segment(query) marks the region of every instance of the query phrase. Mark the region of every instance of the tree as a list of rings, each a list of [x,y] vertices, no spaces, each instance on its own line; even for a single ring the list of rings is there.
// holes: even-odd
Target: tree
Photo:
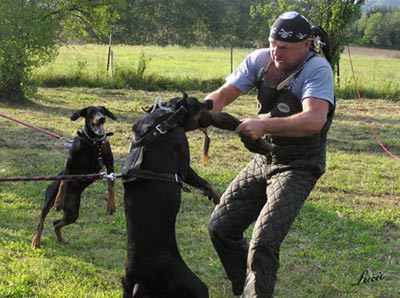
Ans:
[[[82,38],[89,36],[86,32],[90,31],[90,36],[96,36],[101,40],[103,33],[106,37],[109,30],[109,23],[114,20],[116,16],[111,9],[111,4],[116,5],[119,1],[105,0],[16,0],[12,1],[6,0],[0,0],[0,34],[1,39],[0,50],[0,100],[17,101],[24,101],[29,88],[28,80],[32,69],[52,60],[57,55],[57,48],[63,39],[63,32],[71,32]]]
[[[203,20],[202,15],[205,8],[210,0],[203,1],[183,0],[127,0],[126,10],[121,13],[121,18],[116,29],[115,35],[115,41],[131,44],[154,44],[163,46],[174,44],[186,46],[190,46],[196,42],[196,35],[198,32],[198,23]]]
[[[266,18],[269,27],[282,12],[293,10],[298,11],[308,18],[313,25],[321,26],[327,32],[331,42],[331,47],[332,55],[331,66],[334,69],[338,62],[340,57],[340,53],[343,51],[346,40],[347,24],[360,15],[361,6],[365,0],[306,0],[302,1],[284,0],[271,0],[269,3],[260,5],[253,7],[253,15],[261,14]]]
[[[381,48],[400,49],[400,8],[375,7],[362,14],[362,16],[351,25],[352,37],[351,42],[363,45]]]
[[[367,25],[365,29],[364,36],[363,40],[368,44],[380,44],[383,36],[379,34],[382,30],[384,26],[382,23],[383,21],[383,17],[382,13],[375,13],[369,17]]]

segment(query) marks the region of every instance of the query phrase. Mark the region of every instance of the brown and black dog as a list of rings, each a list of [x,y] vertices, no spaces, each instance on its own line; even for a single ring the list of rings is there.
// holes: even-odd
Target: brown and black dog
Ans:
[[[105,164],[107,174],[114,173],[114,159],[104,126],[107,117],[116,120],[116,116],[103,106],[90,106],[75,112],[71,115],[71,120],[74,121],[81,117],[85,118],[85,124],[82,132],[78,132],[78,136],[74,138],[69,154],[64,167],[59,175],[74,175],[99,173]],[[69,244],[63,237],[60,229],[65,226],[76,222],[79,214],[81,195],[85,188],[94,182],[93,178],[90,180],[58,180],[54,181],[46,188],[45,199],[37,229],[32,241],[32,248],[39,248],[43,229],[46,216],[52,207],[55,206],[56,210],[63,210],[64,214],[62,218],[53,222],[54,227],[58,242],[63,245]],[[111,215],[115,212],[115,206],[114,181],[108,180],[107,213]]]
[[[211,125],[223,128],[225,123],[235,119],[224,113],[224,117],[210,113],[213,105],[212,101],[199,102],[196,98],[189,97],[184,93],[183,98],[175,98],[170,100],[163,105],[155,105],[145,118],[133,125],[134,138],[131,147],[123,172],[125,176],[123,183],[124,187],[124,201],[128,241],[125,275],[122,280],[124,298],[204,298],[209,296],[207,287],[187,266],[179,253],[176,239],[175,228],[176,217],[180,207],[182,182],[198,188],[216,204],[219,202],[219,196],[213,189],[210,183],[198,176],[190,166],[189,147],[186,132]],[[229,124],[224,129],[233,130],[236,126]]]

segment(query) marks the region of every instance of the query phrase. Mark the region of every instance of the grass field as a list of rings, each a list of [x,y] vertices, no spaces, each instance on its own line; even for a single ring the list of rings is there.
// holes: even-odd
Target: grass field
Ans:
[[[36,70],[33,75],[33,79],[40,81],[46,86],[59,86],[98,87],[109,88],[114,87],[153,90],[157,89],[194,90],[205,90],[209,91],[219,86],[231,71],[231,63],[230,50],[222,48],[217,49],[201,48],[160,47],[142,46],[124,46],[120,45],[112,47],[114,54],[113,80],[106,70],[108,47],[99,45],[81,45],[60,47],[60,53],[55,61]],[[400,51],[393,51],[350,47],[355,76],[363,96],[370,98],[383,98],[400,100]],[[340,64],[340,85],[336,85],[336,95],[341,98],[356,98],[355,86],[347,48],[341,57]],[[239,64],[253,49],[234,49],[233,54],[232,68],[236,68]],[[144,69],[137,74],[138,63],[146,60]]]
[[[394,298],[400,296],[400,163],[383,152],[370,132],[359,103],[355,100],[338,99],[336,118],[330,132],[327,171],[309,197],[282,247],[280,271],[275,296],[285,298],[324,297],[377,297]],[[117,211],[113,216],[106,216],[106,186],[104,181],[97,181],[84,192],[78,223],[64,229],[65,237],[71,242],[68,247],[59,247],[50,223],[62,215],[52,210],[47,219],[43,236],[42,248],[35,250],[30,249],[30,242],[36,228],[47,182],[0,183],[0,297],[121,297],[120,279],[123,275],[126,246],[124,218],[122,204],[123,189],[120,181],[116,181]],[[83,125],[82,119],[72,123],[69,118],[73,111],[92,104],[105,105],[118,116],[118,121],[107,121],[107,128],[116,134],[110,138],[116,161],[116,173],[121,172],[131,138],[130,126],[143,115],[141,107],[152,103],[158,93],[141,91],[74,88],[42,88],[27,106],[20,107],[0,104],[0,110],[4,113],[67,137],[72,137]],[[181,253],[190,267],[208,285],[212,298],[231,298],[230,285],[208,237],[207,226],[213,205],[194,188],[191,193],[184,193],[177,224],[177,235]],[[0,177],[21,176],[55,175],[63,165],[67,152],[57,140],[0,118]],[[211,144],[209,166],[201,165],[202,134],[198,132],[189,133],[193,169],[212,182],[221,194],[232,179],[251,157],[235,134],[210,128]],[[400,127],[399,116],[400,102],[379,99],[364,101],[369,118],[383,143],[394,154],[400,157]],[[254,115],[256,108],[254,96],[246,96],[226,110],[239,118]],[[366,269],[384,278],[354,286]],[[161,92],[165,98],[176,97],[176,92]],[[194,92],[195,97],[204,98],[204,93]],[[250,238],[251,228],[246,234]]]

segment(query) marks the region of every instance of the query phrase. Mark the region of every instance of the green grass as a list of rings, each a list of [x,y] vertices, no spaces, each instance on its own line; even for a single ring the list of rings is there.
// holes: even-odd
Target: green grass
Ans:
[[[400,163],[383,152],[370,132],[358,102],[354,100],[338,100],[337,114],[330,132],[327,171],[309,197],[283,245],[281,253],[281,264],[275,297],[352,297],[399,297],[400,292],[400,185],[399,181]],[[49,213],[42,238],[42,248],[35,250],[30,249],[30,242],[36,228],[47,182],[0,183],[0,297],[121,297],[120,279],[123,275],[126,249],[125,222],[122,205],[123,189],[120,181],[116,182],[117,213],[112,216],[106,216],[106,183],[98,180],[84,192],[79,219],[76,223],[64,229],[64,235],[71,242],[68,247],[59,247],[50,222],[62,216],[53,210]],[[29,105],[21,107],[10,106],[0,103],[0,110],[4,113],[67,137],[72,137],[83,125],[82,119],[72,123],[69,118],[73,111],[92,104],[105,105],[118,116],[118,121],[107,121],[107,129],[116,133],[110,139],[116,161],[116,172],[120,174],[130,142],[132,124],[144,115],[140,107],[152,104],[158,93],[139,91],[72,88],[40,89]],[[212,298],[231,298],[230,285],[209,239],[207,225],[214,206],[194,188],[191,193],[183,193],[183,200],[177,223],[177,234],[180,250],[189,267],[208,285]],[[4,119],[0,118],[0,177],[20,176],[55,175],[63,165],[67,152],[59,141]],[[212,182],[221,194],[232,179],[251,157],[235,134],[211,128],[209,132],[211,139],[209,166],[201,165],[202,133],[189,132],[192,166],[199,174]],[[375,129],[384,144],[396,155],[400,155],[400,130],[399,113],[400,103],[386,100],[368,100],[365,104]],[[255,96],[244,96],[226,110],[239,117],[253,116],[256,111]],[[386,279],[352,287],[367,268],[374,273],[382,272]],[[164,98],[176,97],[176,92],[162,92]],[[193,92],[194,97],[205,98],[205,93]],[[248,239],[251,235],[250,228],[246,235]]]
[[[43,86],[51,87],[68,86],[145,89],[150,90],[195,90],[210,91],[219,86],[231,70],[230,49],[219,48],[215,49],[197,47],[193,48],[138,46],[113,46],[114,58],[114,75],[113,80],[106,69],[108,46],[102,45],[81,45],[77,46],[65,46],[60,48],[59,55],[55,61],[34,71],[32,79],[42,82]],[[352,54],[353,65],[358,85],[363,96],[369,98],[383,98],[400,100],[400,71],[400,61],[399,56],[393,58],[368,56],[361,54]],[[336,86],[336,93],[339,98],[356,98],[356,93],[349,58],[346,50],[340,61],[340,85]],[[233,56],[233,68],[236,68],[239,64],[253,49],[234,49]],[[138,64],[143,54],[147,62],[143,73],[137,74]]]

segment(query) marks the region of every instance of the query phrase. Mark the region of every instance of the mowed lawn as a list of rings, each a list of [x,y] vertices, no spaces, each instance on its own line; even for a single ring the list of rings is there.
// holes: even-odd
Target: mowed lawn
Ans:
[[[338,100],[336,117],[329,136],[327,171],[311,194],[282,247],[281,264],[276,293],[276,297],[399,297],[400,285],[400,255],[399,218],[400,186],[399,182],[400,162],[386,155],[371,134],[358,100]],[[57,244],[51,223],[62,215],[52,210],[49,214],[43,235],[42,249],[32,250],[30,245],[38,220],[47,182],[0,183],[0,297],[121,297],[120,278],[123,274],[126,248],[125,225],[122,203],[123,189],[120,181],[116,182],[118,212],[112,216],[106,216],[106,186],[104,181],[97,181],[84,192],[79,221],[63,230],[71,244],[63,248]],[[29,105],[22,107],[0,104],[0,110],[6,114],[67,137],[72,137],[83,125],[83,119],[72,123],[69,118],[73,111],[92,104],[104,105],[117,115],[118,121],[107,121],[107,129],[115,133],[110,139],[116,161],[116,172],[120,173],[130,142],[132,124],[144,115],[140,108],[151,104],[159,93],[127,90],[59,89],[40,89]],[[213,206],[198,190],[193,189],[191,193],[183,193],[183,200],[177,223],[177,235],[181,253],[190,267],[209,286],[211,298],[232,297],[229,283],[208,237],[207,226]],[[59,141],[4,119],[0,118],[0,177],[21,176],[55,175],[63,165],[67,152]],[[211,128],[209,132],[211,139],[209,166],[201,165],[202,133],[189,132],[192,166],[200,175],[210,180],[221,193],[251,157],[235,134]],[[364,104],[375,131],[383,143],[393,154],[400,155],[400,140],[399,103],[382,100],[365,100]],[[256,112],[255,95],[248,95],[226,110],[240,118],[252,115]],[[366,270],[375,276],[384,276],[375,281],[354,286]],[[167,99],[180,94],[164,91],[163,96]],[[205,98],[205,93],[193,92],[194,97]]]

